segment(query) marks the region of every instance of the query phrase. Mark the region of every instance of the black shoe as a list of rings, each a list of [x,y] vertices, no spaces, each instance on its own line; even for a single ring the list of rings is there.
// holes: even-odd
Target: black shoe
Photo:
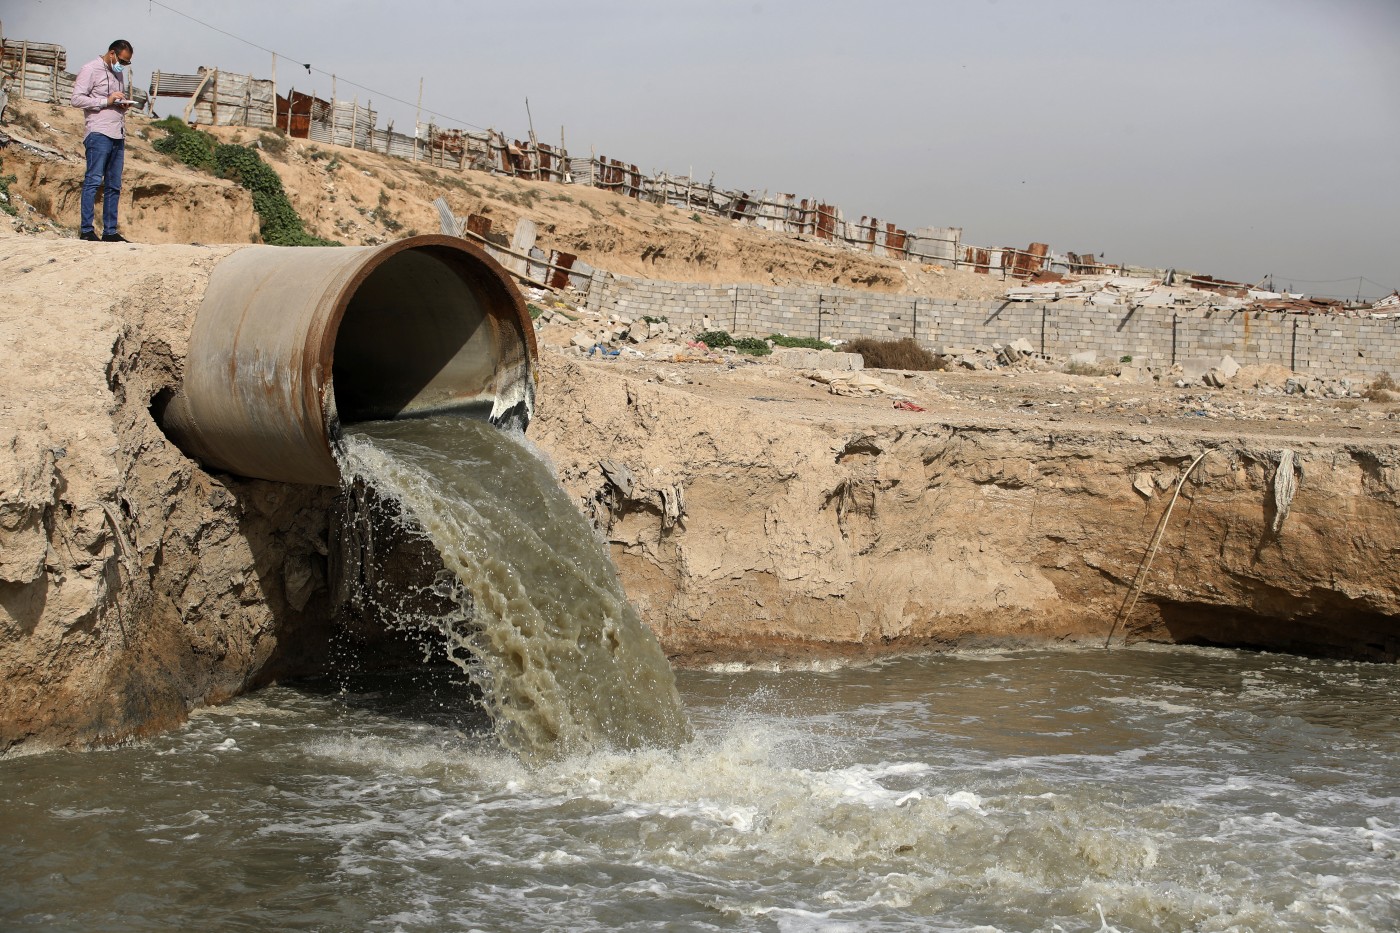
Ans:
[[[129,242],[118,233],[112,233],[108,234],[104,234],[101,238],[101,242],[115,242],[124,243]]]
[[[80,240],[89,241],[100,241],[101,238],[94,232],[90,231],[80,233]]]

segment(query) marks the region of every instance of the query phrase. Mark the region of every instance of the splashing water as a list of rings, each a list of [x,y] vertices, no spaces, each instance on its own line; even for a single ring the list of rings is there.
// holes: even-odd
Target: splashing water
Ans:
[[[606,551],[544,462],[516,435],[469,418],[432,418],[355,424],[343,438],[342,473],[348,480],[358,477],[401,507],[404,517],[427,535],[461,588],[470,594],[470,609],[438,623],[451,655],[480,688],[500,739],[527,761],[537,762],[602,746],[618,749],[680,744],[690,735],[672,672],[656,640],[626,598]]]

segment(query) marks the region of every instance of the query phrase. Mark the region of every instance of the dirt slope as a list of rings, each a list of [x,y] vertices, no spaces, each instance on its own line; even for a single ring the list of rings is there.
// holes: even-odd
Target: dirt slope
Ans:
[[[264,145],[263,156],[278,172],[290,198],[312,234],[350,244],[375,244],[417,233],[438,233],[440,223],[431,202],[444,196],[458,217],[477,213],[492,220],[492,231],[509,237],[522,216],[537,222],[540,246],[575,253],[591,265],[624,275],[710,283],[788,284],[802,282],[963,298],[988,298],[1002,291],[1003,282],[972,273],[936,270],[833,247],[813,238],[799,238],[742,226],[729,221],[619,197],[599,189],[519,180],[477,172],[433,167],[369,152],[327,146],[236,127],[212,130],[224,141]],[[166,135],[148,117],[128,116],[129,139],[121,219],[127,238],[144,243],[246,243],[255,241],[256,221],[249,196],[235,185],[192,170],[153,150],[150,142]],[[56,150],[64,159],[46,159],[13,145],[3,152],[5,171],[19,176],[13,189],[24,202],[23,218],[55,235],[75,234],[82,172],[82,115],[77,109],[16,100],[7,113],[12,132]]]

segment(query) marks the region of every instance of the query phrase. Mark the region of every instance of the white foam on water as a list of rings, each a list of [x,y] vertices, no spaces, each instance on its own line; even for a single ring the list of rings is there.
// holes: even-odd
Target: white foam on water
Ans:
[[[266,859],[283,860],[280,871],[305,872],[312,902],[359,905],[337,928],[613,931],[618,929],[1035,931],[1392,931],[1400,927],[1400,741],[1377,728],[1339,765],[1325,754],[1327,736],[1370,728],[1367,707],[1352,721],[1305,699],[1334,667],[1233,656],[1142,652],[1099,679],[1088,657],[1023,656],[1001,662],[993,685],[981,660],[937,659],[827,675],[760,672],[682,677],[710,690],[692,741],[675,748],[599,749],[532,767],[488,742],[318,696],[271,690],[234,716],[200,715],[185,732],[92,759],[123,777],[44,804],[50,831],[103,832],[104,871],[151,859],[151,878],[252,878]],[[1203,696],[1232,696],[1228,668],[1254,665],[1280,680],[1285,708],[1210,706]],[[1193,708],[1190,714],[1107,699],[1135,695]],[[63,787],[72,776],[19,786],[27,794]],[[1039,740],[1068,726],[1079,731],[1071,742]],[[25,878],[15,889],[32,898],[43,879]],[[1156,679],[1131,673],[1161,662],[1168,671]],[[177,897],[159,908],[173,919],[183,907]],[[209,751],[231,738],[239,754]],[[1037,703],[1034,716],[1018,716],[1022,701]],[[1347,678],[1395,676],[1346,669]]]

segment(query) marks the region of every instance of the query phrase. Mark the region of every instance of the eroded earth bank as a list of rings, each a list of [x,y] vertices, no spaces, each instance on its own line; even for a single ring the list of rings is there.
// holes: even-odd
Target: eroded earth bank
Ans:
[[[1290,399],[1277,418],[1238,415],[1240,394],[1190,400],[1190,417],[1144,417],[1143,411],[1179,408],[1169,390],[1117,380],[1048,374],[885,374],[925,411],[896,410],[886,398],[837,398],[810,374],[736,359],[732,366],[647,360],[602,363],[545,349],[533,438],[612,547],[625,587],[676,663],[862,654],[941,646],[1067,639],[1099,644],[1116,625],[1116,637],[1247,646],[1393,662],[1399,654],[1400,455],[1390,411],[1370,403],[1341,412],[1327,400]],[[254,481],[209,472],[179,452],[159,430],[151,411],[180,377],[190,325],[214,264],[238,247],[115,245],[7,235],[0,238],[0,337],[8,353],[0,379],[0,583],[0,751],[117,740],[178,724],[191,710],[290,675],[322,672],[344,646],[346,623],[336,602],[338,489]],[[1145,556],[1186,469],[1207,451],[1181,488],[1133,612],[1122,618]]]

